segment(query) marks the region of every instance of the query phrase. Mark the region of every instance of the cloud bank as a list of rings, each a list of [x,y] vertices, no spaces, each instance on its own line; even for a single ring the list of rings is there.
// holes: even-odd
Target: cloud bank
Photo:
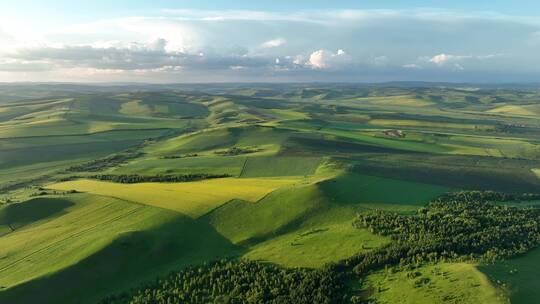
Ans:
[[[293,13],[278,13],[259,11],[221,11],[163,10],[156,15],[114,18],[81,24],[70,24],[57,28],[38,28],[30,37],[27,31],[18,32],[16,27],[0,24],[0,81],[34,80],[39,81],[137,81],[168,82],[231,81],[374,81],[409,80],[464,81],[540,81],[540,34],[539,18],[512,16],[490,13],[471,13],[437,10],[360,10],[304,11]]]

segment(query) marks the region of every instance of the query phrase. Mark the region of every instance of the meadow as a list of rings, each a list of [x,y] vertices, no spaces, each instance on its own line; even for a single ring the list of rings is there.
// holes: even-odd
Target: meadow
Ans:
[[[9,97],[0,102],[0,289],[0,303],[95,303],[111,295],[132,294],[173,272],[191,277],[183,271],[214,269],[206,263],[227,259],[217,264],[236,272],[251,267],[286,273],[313,287],[321,277],[347,280],[344,302],[374,301],[384,303],[536,303],[538,249],[493,261],[463,256],[392,263],[359,274],[353,269],[355,257],[369,257],[401,243],[390,233],[384,236],[371,227],[356,227],[357,216],[380,212],[410,219],[427,209],[430,203],[450,193],[466,190],[533,196],[540,193],[540,124],[537,89],[480,87],[472,91],[458,86],[318,84],[248,85],[195,85],[96,87],[75,88],[58,84],[54,90],[38,87],[10,88]],[[533,213],[538,207],[537,200],[522,201],[504,201],[504,205]],[[135,177],[132,183],[117,182],[124,176]]]

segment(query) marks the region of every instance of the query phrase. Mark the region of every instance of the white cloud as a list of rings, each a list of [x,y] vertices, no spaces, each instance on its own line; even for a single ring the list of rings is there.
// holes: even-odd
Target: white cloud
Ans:
[[[299,55],[298,55],[296,56],[295,56],[292,62],[295,65],[304,65],[305,63],[305,58],[303,56]]]
[[[463,66],[460,62],[468,61],[468,62],[476,60],[476,61],[481,60],[479,61],[494,59],[503,56],[502,54],[473,55],[454,55],[442,53],[432,57],[427,60],[428,62],[433,63],[439,66],[444,66],[448,64],[455,70],[464,70]]]
[[[285,44],[286,44],[286,40],[282,38],[279,38],[275,39],[269,40],[261,44],[261,47],[266,48],[273,48],[281,46]]]
[[[443,65],[450,61],[454,61],[466,58],[466,56],[447,55],[448,54],[441,53],[443,54],[436,55],[432,57],[429,61],[438,65]]]
[[[414,64],[406,64],[402,65],[403,68],[408,69],[421,69],[422,67],[420,65],[416,64],[412,63]]]
[[[334,68],[340,66],[349,61],[350,61],[351,57],[342,49],[338,49],[336,53],[326,50],[321,49],[313,52],[309,57],[308,64],[315,69],[321,69]]]

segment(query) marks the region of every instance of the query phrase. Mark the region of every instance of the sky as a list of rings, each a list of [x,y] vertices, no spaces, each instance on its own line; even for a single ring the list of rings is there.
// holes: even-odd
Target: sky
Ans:
[[[540,82],[540,1],[522,0],[467,1],[463,0],[388,0],[295,1],[221,0],[208,1],[128,0],[106,1],[0,0],[0,82],[34,81],[39,82],[119,82],[182,83],[201,82],[350,82],[433,81],[492,83],[525,82]]]

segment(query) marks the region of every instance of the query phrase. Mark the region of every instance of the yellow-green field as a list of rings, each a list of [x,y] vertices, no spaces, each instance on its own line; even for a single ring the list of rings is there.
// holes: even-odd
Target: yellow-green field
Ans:
[[[393,96],[389,97],[379,97],[359,98],[354,101],[361,102],[365,102],[376,105],[393,106],[421,107],[433,105],[433,103],[428,101],[414,98],[410,96]]]
[[[58,183],[46,186],[51,189],[62,190],[75,190],[105,196],[113,197],[176,211],[195,218],[205,214],[215,208],[233,199],[240,199],[253,202],[257,201],[269,193],[281,187],[294,184],[300,180],[296,178],[279,178],[274,179],[266,178],[225,178],[181,183],[154,183],[124,184],[105,182],[85,179]]]
[[[134,101],[130,101],[122,104],[120,109],[119,112],[123,114],[130,115],[139,116],[143,116],[151,114],[152,112],[148,105],[141,104],[141,101],[135,100]]]
[[[426,121],[417,120],[395,119],[373,119],[369,121],[370,125],[389,127],[423,127],[432,128],[455,129],[468,130],[483,129],[487,130],[491,128],[488,126],[479,124],[451,123],[446,122]]]
[[[538,112],[534,111],[534,108],[529,108],[528,106],[514,105],[503,105],[505,106],[500,106],[492,109],[487,112],[493,113],[497,113],[515,115],[533,116],[538,115]]]
[[[540,177],[540,169],[532,169],[532,171],[539,179]]]
[[[486,276],[479,271],[474,265],[466,263],[438,263],[440,264],[422,266],[414,270],[394,272],[390,269],[378,271],[368,276],[363,286],[370,298],[381,304],[394,304],[398,303],[409,304],[430,304],[449,303],[478,304],[482,303],[489,304],[498,304],[509,303],[503,291],[492,285]],[[425,283],[417,283],[424,279]]]

